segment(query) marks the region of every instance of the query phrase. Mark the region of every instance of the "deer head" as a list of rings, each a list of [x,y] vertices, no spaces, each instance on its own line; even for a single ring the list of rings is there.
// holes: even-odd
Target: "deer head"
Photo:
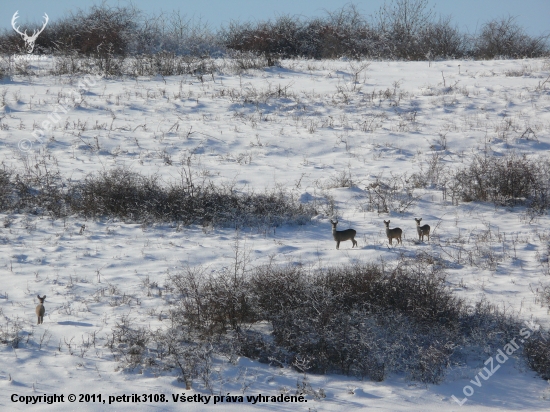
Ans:
[[[19,25],[18,27],[15,26],[18,15],[18,11],[13,15],[11,22],[13,29],[20,35],[25,42],[25,48],[28,54],[32,54],[35,44],[35,42],[38,36],[44,29],[49,21],[49,17],[45,12],[44,16],[45,20],[43,26],[37,33],[34,29],[32,36],[27,35],[26,30],[22,33],[19,29]]]

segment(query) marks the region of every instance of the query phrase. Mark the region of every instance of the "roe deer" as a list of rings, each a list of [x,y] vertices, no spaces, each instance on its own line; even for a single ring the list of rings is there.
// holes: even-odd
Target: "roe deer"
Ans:
[[[427,235],[429,242],[430,230],[430,226],[426,224],[427,225],[420,226],[420,221],[421,223],[422,218],[418,219],[415,218],[415,219],[417,226],[417,231],[419,236],[419,240],[423,241],[424,235]]]
[[[341,231],[337,231],[336,228],[338,221],[334,222],[331,219],[332,229],[332,233],[333,237],[336,242],[336,249],[339,249],[340,242],[350,240],[354,243],[353,244],[352,248],[356,246],[357,246],[357,242],[354,238],[357,232],[353,229],[348,229]]]
[[[46,295],[45,295],[42,297],[39,296],[41,295],[37,295],[38,299],[41,302],[37,305],[36,310],[36,314],[38,318],[38,323],[36,324],[41,324],[43,323],[43,319],[45,312],[45,308],[43,305]]]
[[[392,243],[392,239],[397,239],[398,244],[401,243],[402,230],[399,228],[395,228],[391,229],[389,228],[390,220],[386,222],[384,219],[384,223],[386,227],[386,234],[389,240],[390,246]]]

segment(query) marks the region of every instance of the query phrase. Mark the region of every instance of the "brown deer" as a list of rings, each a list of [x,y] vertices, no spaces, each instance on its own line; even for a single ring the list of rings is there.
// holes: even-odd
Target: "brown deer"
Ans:
[[[402,234],[402,230],[399,228],[395,228],[391,229],[389,228],[390,220],[386,221],[384,219],[384,223],[386,227],[386,234],[389,240],[390,245],[392,245],[392,239],[396,239],[399,245],[400,242],[402,244],[401,238]]]
[[[427,225],[420,226],[420,221],[421,223],[422,218],[418,219],[415,218],[415,219],[417,226],[417,231],[419,236],[419,240],[423,241],[425,234],[428,238],[428,242],[429,241],[430,233],[430,226],[426,224]]]
[[[353,229],[348,229],[341,231],[337,231],[336,228],[338,221],[335,222],[331,220],[332,228],[332,233],[333,237],[336,242],[336,249],[339,249],[340,242],[343,241],[351,240],[353,244],[352,248],[356,246],[357,246],[357,242],[354,238],[356,235],[356,231]]]
[[[40,303],[37,306],[35,311],[38,318],[38,323],[36,324],[41,324],[43,323],[43,319],[45,312],[45,308],[43,304],[46,297],[46,295],[45,295],[42,297],[39,296],[41,295],[37,295],[38,299]]]

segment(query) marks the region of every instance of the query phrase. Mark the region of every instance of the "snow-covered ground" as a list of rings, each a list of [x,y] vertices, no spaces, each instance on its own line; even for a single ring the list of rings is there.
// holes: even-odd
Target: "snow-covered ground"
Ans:
[[[81,102],[51,115],[59,102],[72,99],[81,77],[29,76],[0,81],[0,158],[9,168],[40,167],[58,168],[64,178],[79,179],[91,172],[124,166],[145,175],[157,174],[165,183],[182,179],[190,169],[196,181],[208,180],[258,192],[280,186],[317,205],[320,214],[306,226],[285,226],[270,231],[249,228],[238,233],[230,229],[170,224],[147,226],[110,220],[87,221],[78,217],[55,220],[46,217],[0,214],[0,328],[21,328],[22,341],[18,348],[0,345],[0,406],[9,410],[50,410],[55,406],[12,403],[11,395],[102,394],[104,398],[126,394],[166,394],[167,403],[118,403],[109,407],[97,403],[57,404],[55,409],[118,410],[202,410],[254,408],[314,411],[370,408],[378,410],[541,410],[550,408],[550,386],[513,357],[478,388],[472,382],[483,363],[450,370],[444,384],[425,386],[395,375],[383,382],[361,381],[351,377],[307,375],[313,389],[323,389],[327,397],[298,404],[278,403],[247,404],[246,395],[292,395],[303,376],[292,369],[271,367],[242,358],[236,367],[218,358],[215,394],[245,395],[245,403],[173,404],[171,394],[210,394],[199,386],[189,391],[172,375],[154,376],[147,371],[130,373],[119,370],[104,340],[123,315],[137,324],[162,326],[169,307],[155,289],[146,288],[147,280],[162,285],[169,274],[188,264],[216,271],[232,264],[236,238],[250,252],[250,266],[273,261],[320,265],[384,259],[388,261],[423,250],[448,262],[448,283],[458,295],[475,301],[482,296],[522,318],[550,327],[547,309],[536,298],[536,291],[549,283],[550,228],[548,215],[529,220],[522,208],[508,209],[480,203],[452,204],[439,187],[414,190],[419,200],[404,211],[381,214],[367,210],[367,187],[379,177],[406,176],[426,170],[437,155],[446,168],[464,167],[475,153],[504,154],[512,152],[530,155],[547,154],[550,147],[550,81],[550,61],[536,60],[405,62],[283,61],[279,67],[237,74],[229,72],[208,76],[108,79],[90,77]],[[345,242],[336,251],[329,220],[337,216],[340,229],[352,227],[357,231],[358,249]],[[388,246],[383,219],[404,230],[403,245]],[[416,242],[415,216],[432,226],[432,240],[422,243]],[[45,323],[36,326],[36,294],[47,294]],[[44,139],[36,141],[32,134],[50,116],[57,123]],[[464,386],[471,385],[475,392],[462,407],[451,398],[464,399]],[[338,187],[344,178],[353,180],[353,187]]]

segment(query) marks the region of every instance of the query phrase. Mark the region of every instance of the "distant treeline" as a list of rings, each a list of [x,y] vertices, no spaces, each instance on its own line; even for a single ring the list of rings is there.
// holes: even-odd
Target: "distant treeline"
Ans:
[[[36,40],[35,54],[72,54],[95,57],[153,55],[162,53],[180,56],[210,57],[229,56],[235,53],[250,53],[264,58],[270,66],[278,59],[295,57],[319,59],[352,58],[423,60],[458,58],[484,59],[537,57],[549,55],[548,35],[531,36],[511,16],[487,21],[474,33],[462,33],[450,17],[437,16],[428,6],[427,0],[389,0],[371,17],[363,16],[354,5],[348,5],[339,10],[327,13],[324,17],[306,18],[284,15],[272,20],[252,22],[234,22],[215,31],[205,23],[178,13],[149,16],[132,6],[110,7],[105,4],[95,5],[86,10],[78,10],[56,21],[51,21]],[[24,43],[20,35],[11,29],[5,29],[0,35],[0,54],[24,53]],[[21,27],[30,34],[34,27]]]

